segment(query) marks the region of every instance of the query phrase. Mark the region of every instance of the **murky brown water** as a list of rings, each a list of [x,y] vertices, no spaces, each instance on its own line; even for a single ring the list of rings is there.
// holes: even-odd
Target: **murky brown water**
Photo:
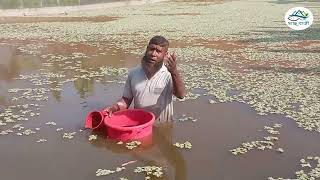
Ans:
[[[25,129],[41,128],[38,132],[29,136],[17,136],[15,133],[0,137],[0,168],[1,178],[6,180],[29,179],[63,180],[116,179],[123,177],[130,179],[144,179],[144,175],[133,173],[134,168],[140,166],[157,165],[165,168],[165,174],[162,179],[192,180],[199,179],[229,180],[244,179],[256,180],[265,179],[270,176],[277,177],[294,178],[294,172],[299,170],[299,160],[306,155],[317,156],[320,151],[320,144],[313,143],[318,141],[319,134],[299,129],[294,121],[281,115],[260,116],[248,105],[236,102],[232,103],[208,104],[209,97],[203,95],[200,99],[174,103],[175,117],[185,114],[195,118],[199,121],[174,122],[155,126],[152,138],[137,149],[129,150],[98,133],[98,140],[89,141],[88,136],[95,133],[88,130],[80,132],[83,127],[86,114],[93,110],[98,110],[115,102],[122,94],[123,84],[109,81],[114,79],[108,77],[99,82],[94,79],[81,79],[63,84],[61,92],[52,90],[47,93],[48,101],[33,101],[23,100],[18,102],[10,100],[13,95],[7,92],[10,88],[35,88],[31,83],[21,80],[14,80],[21,74],[38,73],[40,68],[57,73],[63,73],[72,78],[78,72],[62,69],[69,65],[53,62],[53,66],[44,66],[45,58],[23,54],[14,46],[7,44],[26,44],[39,42],[16,41],[6,40],[6,44],[0,45],[0,112],[10,105],[29,103],[36,103],[43,105],[38,111],[40,116],[22,122]],[[44,48],[39,50],[44,54],[59,54],[67,56],[76,52],[81,52],[88,55],[98,55],[88,58],[80,58],[82,69],[91,70],[103,66],[132,68],[140,62],[139,56],[124,53],[113,47],[111,42],[105,42],[103,47],[99,49],[83,44],[70,44],[42,42],[47,44]],[[280,129],[279,139],[273,149],[282,148],[286,151],[282,154],[274,150],[259,151],[255,150],[241,156],[234,156],[228,151],[245,142],[260,140],[269,134],[263,131],[263,126],[271,126],[275,123],[282,123],[284,127]],[[243,42],[221,40],[217,41],[203,41],[199,41],[187,43],[172,41],[172,47],[203,46],[209,48],[215,48],[232,52],[238,49],[249,47],[247,43]],[[54,17],[48,19],[26,18],[12,18],[9,23],[23,22],[84,21],[110,21],[109,17],[89,18],[72,18],[68,19]],[[136,159],[135,163],[128,165],[126,170],[104,177],[95,177],[96,169],[114,169],[122,164]],[[270,64],[256,64],[241,58],[242,62],[226,61],[226,67],[241,71],[240,64],[248,68],[269,66]],[[190,141],[193,146],[191,150],[175,148],[172,143]],[[71,140],[62,138],[64,132],[77,132]],[[318,41],[311,41],[295,45],[302,48]],[[15,124],[0,127],[0,131],[6,130]],[[36,143],[41,137],[49,140],[44,143]],[[50,121],[56,122],[57,126],[51,126],[44,124]],[[61,80],[56,78],[57,82],[47,86],[54,87]],[[8,23],[8,19],[0,19],[0,24],[4,21]],[[288,62],[276,62],[285,66]],[[64,128],[57,133],[56,128]],[[103,56],[100,52],[106,52]]]
[[[64,179],[76,179],[80,180],[95,179],[117,179],[122,176],[131,179],[143,179],[143,175],[134,173],[133,169],[137,166],[157,165],[165,167],[165,175],[163,179],[217,179],[226,179],[230,180],[239,179],[265,179],[269,176],[291,177],[298,167],[297,163],[304,154],[315,155],[320,151],[320,144],[315,144],[319,135],[298,129],[293,121],[280,115],[262,116],[257,115],[249,106],[239,103],[229,103],[209,105],[206,96],[197,100],[184,102],[175,102],[175,116],[183,114],[199,119],[195,122],[182,122],[176,121],[172,123],[159,125],[154,128],[152,143],[130,151],[100,135],[97,141],[88,141],[89,131],[78,132],[83,126],[85,116],[89,111],[102,108],[114,102],[121,96],[123,84],[110,83],[104,84],[88,81],[90,88],[72,83],[67,83],[62,87],[63,91],[59,94],[49,93],[49,100],[40,104],[44,105],[40,110],[40,116],[26,122],[22,125],[27,128],[41,128],[38,133],[28,136],[17,136],[13,134],[0,137],[1,155],[1,177],[7,180],[26,179],[45,179],[49,180]],[[7,92],[9,88],[24,88],[31,86],[23,81],[13,80],[20,74],[36,72],[41,65],[41,60],[36,56],[23,56],[13,47],[2,45],[0,51],[2,56],[0,81],[1,91],[0,97],[1,108],[6,107],[12,103]],[[258,131],[263,129],[264,125],[271,125],[275,123],[282,123],[281,133],[274,149],[280,147],[286,150],[282,155],[273,150],[261,151],[253,151],[240,157],[234,156],[228,151],[243,142],[261,139],[267,133]],[[98,56],[84,61],[84,68],[92,68],[104,65],[119,67],[132,67],[139,63],[139,57],[118,53],[113,56]],[[95,177],[96,169],[114,169],[121,164],[133,160],[138,161],[127,166],[127,170],[105,177]],[[192,141],[193,148],[189,150],[179,149],[173,146],[174,142]],[[62,138],[63,132],[73,132],[77,132],[74,138],[69,140]],[[54,127],[44,124],[52,120],[58,124]],[[35,143],[40,138],[45,138],[49,142],[41,143]],[[64,128],[61,132],[56,132],[56,128]]]

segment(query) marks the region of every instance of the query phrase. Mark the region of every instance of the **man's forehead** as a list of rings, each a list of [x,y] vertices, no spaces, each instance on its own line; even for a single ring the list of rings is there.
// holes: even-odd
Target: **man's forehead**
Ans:
[[[155,48],[161,50],[165,48],[166,47],[163,47],[159,45],[153,44],[149,44],[148,47],[153,48]]]

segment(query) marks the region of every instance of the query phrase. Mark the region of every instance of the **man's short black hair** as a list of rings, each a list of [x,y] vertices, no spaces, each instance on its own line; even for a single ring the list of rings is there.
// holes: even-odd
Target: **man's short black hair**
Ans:
[[[149,44],[149,45],[152,44],[158,45],[162,47],[166,47],[165,48],[167,51],[169,46],[169,41],[165,38],[162,36],[154,36],[154,37],[150,39]]]

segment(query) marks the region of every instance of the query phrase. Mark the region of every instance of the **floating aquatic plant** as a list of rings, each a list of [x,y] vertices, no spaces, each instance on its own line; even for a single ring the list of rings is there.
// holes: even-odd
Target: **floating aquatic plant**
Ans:
[[[192,148],[192,144],[188,141],[187,141],[183,143],[179,143],[177,142],[173,144],[173,145],[180,148],[191,149]]]
[[[125,167],[116,167],[116,168],[115,170],[103,169],[98,169],[96,172],[96,176],[104,176],[109,175],[114,173],[119,172],[126,169]]]
[[[163,169],[162,167],[154,166],[145,166],[141,167],[136,167],[134,170],[135,173],[145,173],[146,175],[145,179],[149,179],[152,177],[150,176],[158,177],[162,177],[163,173]]]
[[[129,149],[133,149],[139,146],[140,144],[141,146],[141,142],[139,141],[130,141],[132,142],[127,142],[126,144],[126,148]]]
[[[238,147],[234,149],[230,150],[230,151],[233,155],[237,155],[244,154],[254,149],[261,150],[273,149],[274,144],[275,146],[275,141],[279,140],[277,139],[279,138],[273,135],[278,135],[281,133],[277,130],[274,129],[282,127],[282,124],[276,123],[271,127],[269,126],[264,126],[264,130],[265,130],[272,136],[268,136],[264,137],[264,140],[260,140],[256,141],[242,143],[241,147]],[[279,148],[275,151],[281,152],[281,153],[285,151],[281,148]]]
[[[181,122],[188,121],[196,122],[197,120],[197,119],[190,116],[185,116],[187,115],[183,114],[181,116],[176,119]]]
[[[54,122],[48,122],[44,124],[49,125],[56,126],[56,123]]]
[[[90,135],[88,140],[90,141],[95,140],[97,139],[97,135]]]
[[[308,156],[304,159],[300,159],[300,165],[302,169],[298,171],[295,172],[295,174],[296,178],[294,180],[298,179],[308,180],[315,180],[319,178],[320,178],[320,157],[316,156]],[[278,178],[268,177],[268,180],[292,180],[294,179],[286,178]]]
[[[72,132],[70,133],[64,133],[63,136],[64,139],[72,139],[76,133],[77,132]]]
[[[40,139],[36,142],[39,143],[47,142],[47,140],[45,139]]]

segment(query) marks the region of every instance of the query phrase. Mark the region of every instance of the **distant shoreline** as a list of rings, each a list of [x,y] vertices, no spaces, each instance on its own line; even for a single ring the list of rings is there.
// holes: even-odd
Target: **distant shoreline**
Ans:
[[[135,5],[141,5],[151,3],[155,3],[165,1],[167,0],[127,0],[129,1],[113,2],[107,3],[93,4],[87,5],[67,6],[52,7],[34,8],[14,9],[8,9],[0,10],[0,17],[21,16],[35,16],[56,15],[60,15],[67,14],[71,12],[81,11],[88,10],[92,10],[105,9],[109,8],[126,6]]]

